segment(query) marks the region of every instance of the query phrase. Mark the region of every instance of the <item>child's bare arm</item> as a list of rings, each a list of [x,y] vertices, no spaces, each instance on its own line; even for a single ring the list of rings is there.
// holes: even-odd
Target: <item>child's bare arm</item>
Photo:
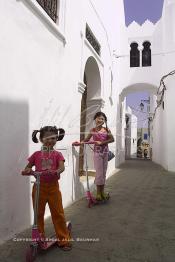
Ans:
[[[60,160],[62,161],[59,161],[59,168],[57,170],[57,174],[60,174],[65,170],[64,161]]]
[[[89,133],[83,141],[80,142],[88,142],[92,136],[92,128]]]
[[[25,168],[21,173],[22,175],[29,174],[32,170],[32,168],[34,165],[30,163],[28,163]]]

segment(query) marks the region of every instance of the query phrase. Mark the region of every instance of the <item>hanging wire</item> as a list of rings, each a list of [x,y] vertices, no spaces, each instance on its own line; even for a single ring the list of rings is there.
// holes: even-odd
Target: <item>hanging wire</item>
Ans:
[[[171,50],[173,51],[158,53],[153,54],[150,56],[157,56],[162,55],[171,54],[175,53],[175,50]],[[114,53],[114,57],[117,58],[121,58],[130,57],[130,54],[120,55],[118,55]]]
[[[157,110],[161,105],[164,99],[164,96],[165,92],[167,89],[164,81],[166,78],[175,74],[175,70],[174,70],[169,73],[165,75],[161,78],[159,88],[158,87],[157,95],[161,95],[160,99],[158,100],[157,101],[157,105],[154,111],[152,120],[154,120]]]

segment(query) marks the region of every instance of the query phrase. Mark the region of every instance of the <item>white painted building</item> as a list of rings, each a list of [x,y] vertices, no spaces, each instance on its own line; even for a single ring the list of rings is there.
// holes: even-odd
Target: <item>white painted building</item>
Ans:
[[[116,142],[110,145],[111,150],[116,150],[116,160],[109,161],[108,176],[121,163],[125,160],[125,127],[126,97],[130,92],[148,91],[151,99],[151,113],[153,113],[156,105],[156,96],[161,77],[171,71],[175,69],[175,0],[165,0],[162,18],[155,25],[148,21],[141,26],[134,22],[126,28],[123,0],[108,1],[104,0],[59,0],[57,7],[58,18],[55,23],[42,8],[36,0],[0,0],[0,21],[1,25],[0,50],[0,112],[1,132],[0,141],[1,147],[0,170],[0,223],[0,232],[3,241],[29,226],[32,221],[31,186],[29,179],[20,176],[20,172],[27,163],[27,157],[40,148],[41,145],[34,144],[31,139],[32,131],[46,125],[56,125],[66,130],[66,135],[62,142],[56,146],[64,155],[66,159],[66,169],[62,176],[60,183],[64,207],[83,196],[85,185],[78,176],[79,158],[76,153],[79,149],[72,149],[71,142],[80,139],[80,112],[88,107],[88,111],[85,120],[85,132],[93,125],[92,117],[97,110],[103,110],[109,118],[108,125],[115,137]],[[167,88],[164,97],[164,108],[158,107],[151,129],[151,143],[154,161],[162,165],[169,170],[175,171],[174,157],[175,149],[174,137],[175,123],[173,114],[175,93],[174,84],[175,79],[173,75],[165,80]],[[142,52],[145,42],[151,43],[151,66],[142,66]],[[140,67],[130,67],[130,47],[136,48],[140,53]],[[89,156],[90,164],[89,168],[93,170],[93,164]]]
[[[1,131],[0,142],[1,146],[0,173],[0,233],[2,242],[26,228],[32,223],[31,186],[29,178],[22,177],[20,173],[27,163],[27,157],[40,148],[41,144],[34,144],[31,139],[32,131],[46,125],[54,125],[66,129],[66,135],[62,142],[57,144],[57,148],[63,153],[66,159],[66,170],[61,176],[60,184],[63,198],[64,207],[83,196],[85,187],[78,175],[79,158],[76,153],[79,149],[72,149],[71,143],[76,140],[80,140],[80,117],[81,105],[86,101],[85,107],[89,109],[86,120],[86,132],[93,124],[93,116],[96,111],[102,110],[109,117],[108,125],[112,132],[116,135],[116,94],[112,80],[113,60],[112,52],[117,37],[113,32],[113,25],[117,23],[115,11],[117,7],[117,2],[82,0],[75,1],[69,0],[58,0],[57,10],[58,20],[54,22],[36,0],[21,0],[17,1],[9,0],[0,0],[0,21],[1,27],[0,48],[0,113]],[[115,160],[109,161],[108,177],[115,168]],[[115,142],[109,146],[115,151]],[[87,87],[87,97],[85,97],[86,85]]]
[[[161,78],[168,73],[175,69],[175,5],[175,0],[165,0],[164,2],[162,18],[155,24],[147,20],[144,24],[140,25],[135,22],[126,27],[124,20],[124,8],[122,8],[122,1],[119,1],[121,6],[120,12],[118,14],[118,36],[121,36],[117,42],[117,46],[115,52],[115,63],[118,79],[116,82],[117,86],[118,102],[118,117],[117,134],[122,139],[118,139],[117,149],[119,153],[118,159],[116,159],[117,165],[125,160],[123,155],[125,151],[122,145],[124,145],[123,141],[124,117],[119,119],[119,113],[127,94],[136,92],[137,91],[145,91],[149,92],[151,102],[150,107],[151,117],[153,116],[156,105],[157,107],[156,99],[160,100],[161,95],[159,95],[157,99],[157,93]],[[174,157],[175,153],[174,132],[175,128],[174,111],[174,103],[175,91],[174,87],[175,81],[175,75],[173,76],[169,76],[165,81],[167,89],[166,89],[162,104],[157,110],[154,120],[151,125],[151,137],[152,157],[153,161],[160,164],[168,170],[175,171],[175,164]],[[130,53],[132,44],[137,44],[137,49],[140,55],[140,66],[136,67],[130,67]],[[151,66],[142,66],[142,60],[143,56],[142,53],[144,48],[143,46],[145,42],[149,42],[151,45]]]
[[[174,115],[175,105],[174,101],[175,93],[174,85],[175,87],[175,75],[167,77],[164,81],[166,86],[166,89],[162,98],[162,103],[158,108],[156,112],[155,118],[152,125],[153,131],[152,137],[153,159],[156,162],[162,165],[166,169],[170,171],[175,171],[175,163],[174,159],[175,153],[175,142],[174,138],[175,128],[175,120]],[[162,70],[162,77],[175,69],[175,1],[173,0],[165,1],[162,19],[161,21],[163,34],[162,39],[162,65],[163,69]],[[161,101],[161,95],[158,95],[158,100]],[[160,92],[164,89],[161,85]]]

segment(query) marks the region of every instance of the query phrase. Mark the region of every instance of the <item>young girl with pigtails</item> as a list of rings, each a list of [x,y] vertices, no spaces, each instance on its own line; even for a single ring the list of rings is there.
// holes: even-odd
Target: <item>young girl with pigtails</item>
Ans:
[[[106,174],[108,163],[108,152],[109,154],[108,144],[114,142],[114,138],[110,130],[107,125],[107,119],[106,115],[102,112],[97,112],[94,117],[95,124],[95,128],[92,128],[86,138],[82,141],[80,142],[87,142],[92,138],[95,143],[93,151],[94,151],[93,157],[94,159],[94,165],[96,172],[95,180],[94,183],[95,183],[97,188],[97,192],[96,199],[100,201],[102,200],[106,200],[109,196],[104,191],[105,184],[106,180]],[[106,125],[104,128],[104,124]]]
[[[54,147],[58,141],[62,140],[65,134],[64,130],[55,126],[46,126],[38,130],[34,130],[32,135],[32,139],[34,143],[38,143],[37,134],[40,133],[39,139],[42,144],[41,150],[37,151],[31,155],[28,159],[29,162],[22,173],[22,175],[27,175],[32,172],[32,167],[35,167],[35,171],[41,172],[44,171],[40,178],[40,192],[38,212],[38,217],[37,222],[39,231],[42,237],[45,238],[44,225],[44,216],[46,204],[48,203],[50,209],[51,215],[55,230],[58,241],[58,246],[66,251],[71,250],[70,234],[67,228],[66,223],[62,202],[62,198],[61,193],[59,189],[59,185],[58,181],[60,178],[60,174],[65,170],[64,163],[64,158],[62,154],[54,149]],[[34,200],[36,192],[36,187],[34,183],[32,194],[33,204],[34,207]]]

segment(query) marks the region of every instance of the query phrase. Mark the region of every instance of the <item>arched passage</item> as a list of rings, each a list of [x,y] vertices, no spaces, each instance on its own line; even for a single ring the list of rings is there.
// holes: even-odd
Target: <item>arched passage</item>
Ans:
[[[148,83],[137,83],[130,85],[122,89],[122,92],[120,94],[120,99],[123,101],[126,96],[131,93],[146,91],[154,95],[158,94],[157,93],[157,87],[155,85]]]
[[[80,141],[84,139],[86,137],[87,133],[92,126],[93,122],[93,117],[96,112],[101,110],[102,103],[101,102],[101,80],[99,68],[97,63],[94,57],[90,56],[87,60],[85,65],[84,74],[84,78],[85,90],[83,94],[82,93],[81,105],[81,109],[80,116],[81,114],[80,123]],[[80,148],[79,167],[79,173],[83,173],[84,158],[83,155],[83,148]]]
[[[126,140],[126,115],[126,101],[125,99],[129,94],[141,92],[145,92],[149,93],[151,99],[153,100],[157,94],[157,88],[154,84],[148,83],[136,83],[123,88],[119,96],[118,111],[117,133],[118,134],[117,147],[117,152],[119,152],[118,157],[117,161],[116,159],[117,165],[118,165],[125,161],[125,156],[126,150],[125,146]]]

